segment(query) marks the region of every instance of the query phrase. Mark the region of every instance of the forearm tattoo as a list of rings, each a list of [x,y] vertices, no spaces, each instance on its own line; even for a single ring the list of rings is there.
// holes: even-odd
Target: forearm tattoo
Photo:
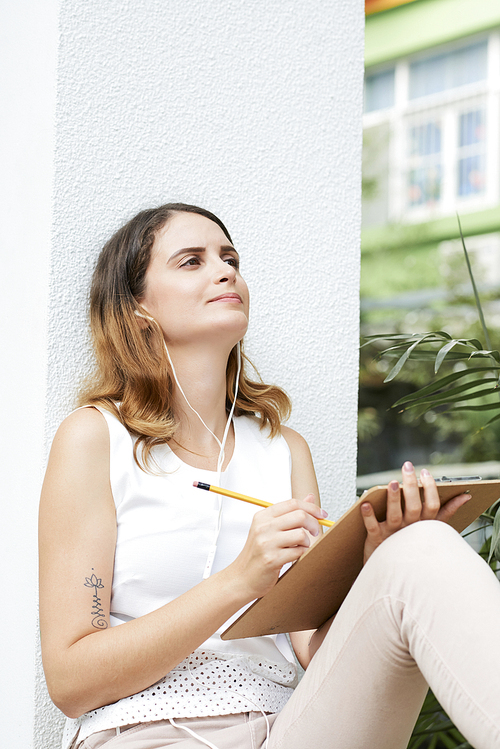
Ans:
[[[101,600],[98,594],[98,590],[103,588],[102,579],[97,578],[95,574],[92,574],[90,578],[85,578],[85,586],[94,589],[93,601],[93,605],[91,613],[93,617],[92,622],[92,626],[98,629],[106,629],[108,626],[101,604]]]

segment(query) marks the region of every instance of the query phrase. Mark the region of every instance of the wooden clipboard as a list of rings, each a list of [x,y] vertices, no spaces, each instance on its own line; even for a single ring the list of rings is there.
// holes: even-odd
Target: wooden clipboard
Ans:
[[[368,500],[374,508],[377,519],[381,522],[385,517],[387,486],[376,486],[369,490],[290,568],[284,573],[271,591],[256,601],[222,633],[221,638],[225,640],[318,628],[338,610],[362,568],[364,544],[366,533],[359,505]],[[456,512],[449,524],[460,532],[466,528],[500,497],[500,480],[455,480],[450,483],[437,483],[441,503],[468,490],[472,498]]]

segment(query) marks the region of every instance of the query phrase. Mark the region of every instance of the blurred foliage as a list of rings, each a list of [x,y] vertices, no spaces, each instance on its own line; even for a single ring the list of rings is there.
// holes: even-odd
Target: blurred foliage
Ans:
[[[407,749],[474,749],[463,736],[454,725],[442,708],[433,693],[429,689]]]
[[[488,345],[485,340],[485,330],[480,321],[463,250],[455,241],[420,252],[419,261],[413,264],[416,273],[406,271],[406,283],[399,283],[399,275],[405,272],[400,263],[394,268],[388,257],[379,258],[380,267],[376,276],[367,272],[367,262],[370,269],[374,256],[363,257],[364,275],[374,287],[369,298],[372,306],[364,304],[361,319],[362,338],[375,337],[369,348],[362,348],[360,361],[359,450],[358,475],[398,467],[403,459],[409,459],[416,463],[461,463],[497,460],[500,441],[500,425],[497,421],[485,430],[484,425],[500,411],[500,394],[495,394],[493,378],[500,373],[493,368],[500,366],[500,307],[497,291],[487,288],[488,272],[477,260],[475,252],[469,253],[477,283],[484,285],[481,295],[488,324]],[[395,282],[401,291],[415,290],[417,300],[414,307],[404,305],[399,297],[378,306],[374,300],[385,295],[390,298]],[[429,290],[424,271],[431,255],[433,259],[429,280],[434,288],[437,268],[441,277],[441,287],[419,304],[418,294],[424,289]],[[417,344],[400,364],[396,380],[387,377],[402,355],[416,342],[418,335],[430,330],[442,332]],[[452,403],[445,399],[438,383],[448,376],[452,380],[443,389],[464,386],[463,399],[459,392],[451,393]],[[426,400],[419,397],[418,391],[432,383],[438,385]],[[438,363],[438,378],[435,371],[436,359],[440,350],[442,359]],[[383,331],[390,340],[376,339]],[[471,375],[461,375],[462,370],[468,370]]]
[[[455,345],[439,368],[439,380],[443,381],[446,377],[456,377],[456,388],[462,383],[470,385],[470,390],[464,392],[464,396],[478,393],[476,401],[457,400],[461,394],[456,394],[455,410],[451,410],[439,386],[426,402],[418,403],[418,391],[437,379],[434,370],[435,357],[442,345],[429,343],[421,348],[432,351],[428,359],[409,357],[395,379],[385,381],[398,356],[397,350],[384,357],[382,353],[387,347],[381,339],[361,350],[360,368],[359,435],[359,474],[398,467],[406,457],[416,463],[462,463],[498,460],[500,439],[500,421],[495,422],[485,430],[484,426],[496,412],[485,410],[462,410],[474,404],[483,407],[490,403],[493,409],[500,408],[500,394],[495,394],[495,369],[489,367],[490,357],[469,359],[470,351],[465,352],[461,360],[453,357],[459,354]],[[456,327],[456,316],[441,313],[432,320],[437,330]],[[473,339],[482,334],[478,321],[459,332]],[[500,349],[500,329],[489,329],[493,348]],[[424,323],[429,323],[429,314],[422,316]],[[398,332],[398,325],[393,325],[393,331]],[[453,380],[447,389],[451,390],[454,384]],[[466,320],[466,315],[461,315],[462,322]],[[402,450],[409,451],[405,457]],[[462,374],[466,369],[471,374]]]
[[[463,243],[463,250],[472,288],[472,296],[464,278],[464,262],[458,263],[456,255],[445,265],[444,286],[452,292],[446,301],[428,308],[409,310],[401,321],[401,310],[392,310],[392,323],[382,336],[374,330],[381,321],[382,315],[365,314],[361,327],[370,345],[361,348],[360,383],[359,453],[362,459],[364,445],[371,445],[380,459],[384,432],[392,423],[400,445],[413,429],[428,446],[430,462],[479,462],[498,459],[498,446],[500,442],[500,317],[495,294],[486,299],[486,316],[495,322],[487,328],[467,250]],[[408,745],[408,749],[473,749],[446,714],[433,693],[429,691]],[[477,520],[469,534],[481,537],[479,552],[498,576],[500,559],[500,499]],[[400,331],[411,320],[414,333],[406,334]],[[388,394],[391,402],[387,409]],[[434,449],[441,444],[443,450]]]

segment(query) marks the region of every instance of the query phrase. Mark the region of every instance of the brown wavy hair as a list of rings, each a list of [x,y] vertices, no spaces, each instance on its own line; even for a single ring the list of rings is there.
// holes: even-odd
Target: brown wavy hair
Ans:
[[[78,401],[79,405],[98,405],[112,412],[137,439],[134,450],[135,461],[148,471],[154,462],[151,452],[154,446],[169,443],[177,428],[173,408],[173,378],[163,342],[163,335],[158,324],[137,316],[136,311],[145,314],[138,301],[145,294],[145,279],[156,235],[177,212],[197,213],[215,222],[232,244],[230,234],[220,219],[210,212],[198,207],[181,203],[170,203],[159,207],[142,211],[115,233],[102,249],[93,274],[90,295],[90,326],[95,355],[95,370],[82,389]],[[290,399],[281,388],[263,383],[258,373],[244,353],[241,341],[242,365],[234,415],[257,415],[261,429],[268,426],[272,438],[280,433],[281,422],[288,418],[291,408]],[[226,372],[226,409],[230,409],[234,398],[237,370],[237,346],[229,354]],[[257,379],[250,379],[247,373],[249,363]],[[137,456],[141,447],[141,461]]]

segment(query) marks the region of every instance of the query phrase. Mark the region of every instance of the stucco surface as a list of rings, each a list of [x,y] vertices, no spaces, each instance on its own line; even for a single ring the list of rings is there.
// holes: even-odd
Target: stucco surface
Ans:
[[[26,749],[32,746],[33,726],[35,635],[37,628],[37,510],[42,475],[45,389],[46,319],[50,244],[51,196],[57,31],[57,9],[52,0],[33,6],[32,0],[4,0],[0,5],[0,96],[2,111],[0,122],[0,254],[2,264],[2,311],[0,317],[1,362],[0,387],[2,398],[0,441],[0,500],[1,512],[0,535],[0,559],[2,574],[2,615],[0,619],[0,723],[2,727],[1,745],[12,749]]]
[[[342,1],[295,3],[279,0],[267,5],[255,0],[199,2],[61,0],[48,358],[47,439],[70,409],[78,382],[89,366],[85,308],[90,274],[97,252],[107,237],[139,209],[172,200],[197,203],[222,216],[242,257],[242,271],[251,289],[251,323],[246,349],[265,379],[283,385],[293,399],[294,411],[290,423],[308,439],[318,471],[323,500],[333,517],[339,515],[354,498],[357,371],[361,113],[363,58],[363,3]],[[38,748],[50,749],[59,745],[52,711],[40,686],[38,693]]]

